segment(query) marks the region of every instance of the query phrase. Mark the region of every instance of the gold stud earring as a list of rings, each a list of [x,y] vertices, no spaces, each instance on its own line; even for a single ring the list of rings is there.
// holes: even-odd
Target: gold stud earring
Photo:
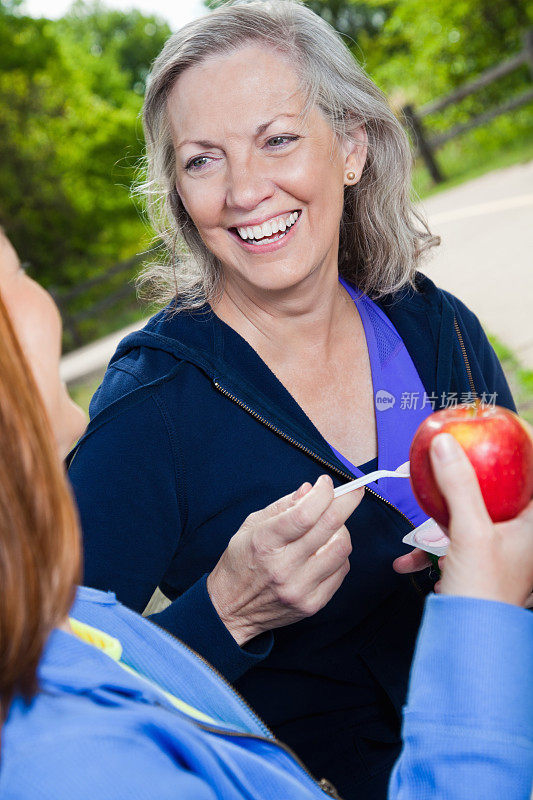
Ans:
[[[356,177],[355,172],[352,171],[348,171],[346,175],[346,179],[349,181],[353,181],[355,178]]]

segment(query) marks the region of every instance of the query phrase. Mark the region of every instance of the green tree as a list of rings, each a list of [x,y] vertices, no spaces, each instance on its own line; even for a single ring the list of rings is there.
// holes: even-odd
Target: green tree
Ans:
[[[92,2],[77,0],[68,12],[58,24],[59,33],[66,35],[86,52],[96,56],[104,56],[112,59],[113,63],[125,74],[128,87],[140,95],[144,94],[145,82],[151,63],[161,50],[164,43],[171,33],[168,24],[153,15],[145,15],[137,10],[123,12],[106,8],[99,0]]]
[[[380,34],[387,15],[384,2],[375,5],[364,2],[345,0],[307,0],[306,5],[332,25],[337,31],[352,40],[352,48],[355,44],[356,49],[363,35],[368,39],[373,39]]]
[[[128,193],[143,147],[138,115],[142,104],[139,84],[169,31],[167,26],[137,12],[126,13],[102,11],[96,6],[77,6],[76,13],[58,22],[21,16],[14,5],[0,5],[0,220],[12,238],[24,261],[30,262],[33,274],[46,284],[69,286],[105,270],[107,266],[138,251],[147,238],[145,229]],[[95,31],[103,31],[97,48]]]
[[[489,67],[505,59],[521,48],[523,31],[533,23],[532,10],[519,0],[434,0],[430,3],[420,0],[367,0],[368,4],[386,12],[386,19],[379,37],[371,41],[363,34],[359,43],[367,55],[367,68],[388,91],[401,87],[414,100],[420,103],[434,98],[465,82]],[[527,70],[511,78],[511,83],[517,85],[527,79]],[[501,84],[496,89],[496,93],[505,93],[509,84]]]

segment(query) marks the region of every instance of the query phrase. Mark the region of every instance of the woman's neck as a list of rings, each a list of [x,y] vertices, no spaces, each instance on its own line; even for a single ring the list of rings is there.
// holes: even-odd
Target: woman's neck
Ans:
[[[296,286],[282,292],[274,293],[261,292],[249,287],[229,281],[220,300],[214,307],[216,315],[240,334],[267,363],[303,358],[328,357],[334,350],[346,322],[353,314],[353,304],[348,294],[338,279],[338,275],[330,273],[319,275],[312,274]]]

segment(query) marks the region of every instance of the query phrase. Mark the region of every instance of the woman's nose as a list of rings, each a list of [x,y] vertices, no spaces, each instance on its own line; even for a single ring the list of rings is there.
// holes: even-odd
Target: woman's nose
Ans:
[[[256,208],[262,201],[271,197],[274,192],[274,185],[271,178],[267,175],[264,165],[251,159],[244,163],[232,166],[228,172],[228,179],[226,197],[226,203],[229,207],[250,210]]]

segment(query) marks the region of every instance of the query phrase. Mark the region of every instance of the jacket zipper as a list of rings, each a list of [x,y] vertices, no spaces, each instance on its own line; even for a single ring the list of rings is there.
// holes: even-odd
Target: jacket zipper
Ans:
[[[145,618],[160,631],[163,635],[174,643],[177,643],[203,663],[225,686],[228,689],[237,697],[245,710],[249,715],[268,735],[265,739],[269,737],[276,742],[274,734],[266,724],[249,705],[245,699],[223,675],[206,659],[200,654],[180,639],[158,624],[150,617]]]
[[[473,379],[472,373],[463,339],[462,334],[460,329],[455,314],[454,317],[454,325],[461,349],[471,390],[475,398],[479,397],[478,396]]]
[[[286,434],[276,426],[271,423],[227,390],[222,387],[218,381],[214,380],[214,385],[218,391],[242,408],[253,417],[282,438],[290,443],[298,449],[304,452],[315,460],[349,481],[353,480],[353,476],[336,467],[308,448]],[[366,486],[365,491],[369,492],[381,501],[392,508],[404,518],[414,530],[415,526],[408,517],[389,501],[382,497],[373,490]]]
[[[193,723],[198,727],[208,732],[226,737],[251,739],[261,741],[267,741],[275,745],[288,754],[309,780],[323,792],[335,800],[342,800],[333,784],[328,780],[324,778],[319,780],[315,779],[299,758],[290,747],[281,742],[275,738],[271,740],[252,734],[219,729],[193,719]]]
[[[184,714],[195,726],[212,733],[237,738],[246,738],[273,743],[288,754],[311,782],[323,792],[335,800],[342,800],[333,784],[328,780],[324,778],[317,780],[310,772],[296,754],[289,746],[278,740],[266,724],[249,705],[243,697],[225,677],[208,661],[204,657],[181,640],[173,635],[167,630],[148,618],[150,623],[155,627],[168,639],[174,643],[177,643],[199,660],[222,682],[229,691],[237,697],[243,707],[257,724],[267,732],[269,736],[262,737],[258,735],[245,732],[236,732],[213,727],[199,721],[174,708],[161,704],[157,705],[174,713]]]

